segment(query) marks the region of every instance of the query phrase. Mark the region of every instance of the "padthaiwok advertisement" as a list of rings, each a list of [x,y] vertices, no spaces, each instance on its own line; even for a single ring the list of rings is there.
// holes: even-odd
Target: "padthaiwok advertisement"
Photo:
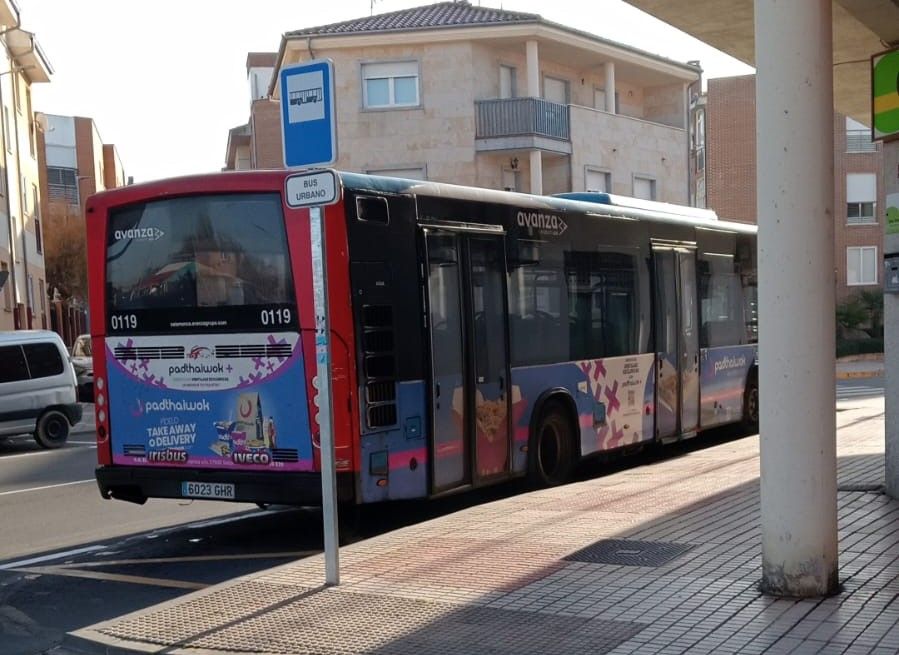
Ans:
[[[302,356],[297,333],[260,333],[195,336],[109,337],[106,342],[113,463],[132,465],[186,466],[194,468],[238,468],[242,470],[276,470],[307,471],[313,468]]]

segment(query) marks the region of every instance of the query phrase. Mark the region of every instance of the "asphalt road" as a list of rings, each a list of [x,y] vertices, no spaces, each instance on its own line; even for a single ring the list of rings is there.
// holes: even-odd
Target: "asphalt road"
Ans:
[[[867,378],[857,378],[838,381],[836,395],[838,401],[847,400],[851,400],[857,398],[868,398],[884,395],[884,376],[880,376]]]
[[[224,503],[152,500],[142,507],[101,498],[93,476],[96,456],[92,433],[72,435],[68,445],[58,450],[42,450],[29,437],[16,438],[0,443],[0,514],[3,518],[0,542],[0,560],[29,556],[54,549],[72,548],[80,544],[131,534],[151,529],[230,514],[247,507]]]

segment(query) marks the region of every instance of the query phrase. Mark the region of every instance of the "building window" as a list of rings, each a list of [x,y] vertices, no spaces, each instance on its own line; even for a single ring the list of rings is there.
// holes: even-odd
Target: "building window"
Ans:
[[[500,65],[500,98],[503,99],[513,98],[517,97],[517,90],[516,69],[513,67],[505,65]]]
[[[650,178],[638,176],[634,176],[633,181],[633,197],[648,200],[656,200],[656,181]]]
[[[877,191],[876,173],[859,173],[857,174],[847,174],[846,179],[847,224],[871,224],[877,222],[875,214]]]
[[[587,192],[611,193],[611,173],[607,172],[588,168],[585,173],[585,188]]]
[[[35,227],[35,240],[36,252],[39,254],[43,254],[41,223],[40,218],[36,215],[34,219]]]
[[[48,165],[47,170],[48,192],[49,200],[65,200],[74,205],[79,204],[79,198],[77,180],[77,170],[71,168],[49,167]]]
[[[847,222],[853,224],[876,223],[876,218],[874,212],[875,202],[849,202],[847,205]]]
[[[568,104],[569,96],[569,86],[568,81],[556,78],[544,76],[544,97],[545,99],[558,104]]]
[[[363,107],[370,108],[414,107],[419,105],[419,67],[418,62],[371,63],[362,65],[363,93]]]
[[[862,247],[847,247],[847,285],[851,286],[868,285],[874,285],[878,283],[877,276],[877,246],[864,246]]]

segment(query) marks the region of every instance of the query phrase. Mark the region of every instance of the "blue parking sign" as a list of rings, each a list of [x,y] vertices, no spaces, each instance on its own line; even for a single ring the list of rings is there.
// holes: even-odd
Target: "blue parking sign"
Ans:
[[[334,90],[333,86],[334,74],[333,62],[327,59],[309,61],[283,68],[280,74],[280,89],[283,155],[285,166],[289,168],[327,166],[332,165],[337,160],[337,147]]]

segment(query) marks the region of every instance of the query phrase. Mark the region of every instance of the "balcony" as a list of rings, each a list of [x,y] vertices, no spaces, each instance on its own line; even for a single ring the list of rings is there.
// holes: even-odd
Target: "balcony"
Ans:
[[[570,117],[569,106],[538,98],[527,97],[476,101],[476,150],[480,152],[503,150],[538,149],[565,154],[571,154],[570,131]]]
[[[871,140],[871,132],[868,130],[846,130],[846,153],[852,153],[877,152],[877,143]]]

